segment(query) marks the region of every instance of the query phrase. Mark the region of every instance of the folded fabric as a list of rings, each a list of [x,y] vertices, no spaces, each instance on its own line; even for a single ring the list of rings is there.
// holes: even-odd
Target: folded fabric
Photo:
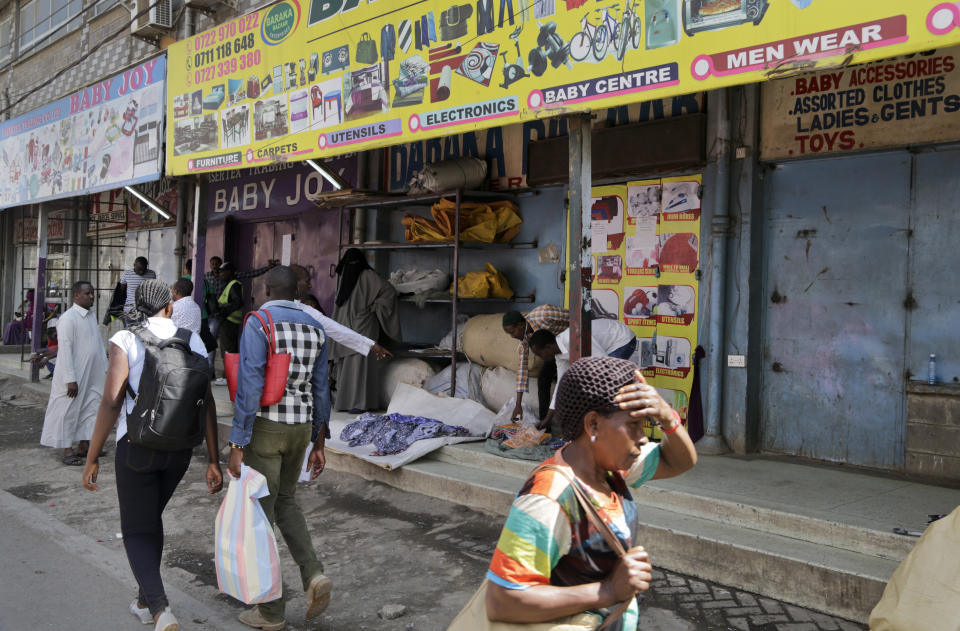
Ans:
[[[509,299],[513,297],[514,293],[506,277],[494,267],[491,263],[487,262],[484,270],[472,271],[459,278],[458,287],[458,298],[498,298]],[[452,283],[448,291],[453,292]]]
[[[423,293],[446,288],[449,283],[449,275],[439,269],[429,270],[416,269],[406,270],[401,269],[391,272],[389,281],[399,293]]]
[[[522,222],[516,205],[508,201],[486,203],[462,203],[460,213],[460,237],[462,241],[493,243],[506,243],[514,239],[519,232]],[[456,213],[456,202],[443,198],[430,209],[433,220],[409,214],[401,220],[405,228],[405,236],[408,242],[447,242],[452,240],[455,233]]]
[[[434,419],[400,414],[379,415],[367,412],[342,429],[340,439],[352,447],[372,443],[377,450],[371,455],[383,456],[399,453],[405,450],[413,443],[419,440],[444,436],[469,436],[470,432],[465,427],[448,425]]]

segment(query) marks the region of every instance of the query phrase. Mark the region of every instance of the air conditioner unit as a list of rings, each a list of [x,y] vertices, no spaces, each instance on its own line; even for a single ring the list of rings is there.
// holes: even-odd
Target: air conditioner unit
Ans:
[[[136,0],[135,5],[131,10],[134,19],[131,28],[132,33],[139,35],[156,35],[165,33],[173,29],[173,19],[172,0]]]

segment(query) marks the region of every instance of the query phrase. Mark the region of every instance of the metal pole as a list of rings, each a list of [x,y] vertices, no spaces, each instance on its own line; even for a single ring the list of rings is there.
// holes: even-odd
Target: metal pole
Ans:
[[[590,223],[592,195],[592,160],[591,137],[592,117],[589,113],[569,117],[569,242],[568,246],[569,258],[568,284],[570,323],[570,346],[571,362],[591,355],[591,311],[592,249]]]
[[[46,288],[46,271],[48,247],[47,236],[47,230],[49,210],[48,204],[40,204],[38,214],[37,259],[35,274],[35,285],[34,306],[32,326],[31,352],[36,353],[42,350],[41,344]],[[39,383],[40,364],[31,362],[31,382]]]
[[[190,194],[190,189],[189,182],[184,178],[177,182],[176,224],[175,243],[174,253],[176,262],[176,270],[175,275],[178,280],[183,274],[186,257],[185,238],[186,220],[186,216],[188,209],[188,198]]]
[[[712,213],[711,236],[708,329],[708,345],[707,356],[708,368],[706,421],[705,434],[697,443],[698,452],[710,455],[726,453],[730,450],[723,436],[722,419],[723,372],[725,307],[725,286],[727,243],[730,222],[729,213],[729,178],[731,125],[730,125],[727,88],[708,93],[708,111],[711,118],[708,134],[713,135],[709,160],[714,170],[713,186],[709,196]]]
[[[199,178],[194,183],[192,239],[193,246],[191,279],[194,284],[193,298],[202,305],[206,299],[204,282],[205,276],[205,242],[202,248],[199,242],[202,234],[205,240],[206,217],[201,215],[200,209],[201,193],[201,184]]]
[[[462,200],[462,190],[456,189],[456,202],[454,228],[453,276],[453,282],[451,311],[452,315],[451,367],[450,396],[456,397],[456,355],[458,350],[457,339],[457,326],[459,295],[459,260],[460,238],[460,211]]]

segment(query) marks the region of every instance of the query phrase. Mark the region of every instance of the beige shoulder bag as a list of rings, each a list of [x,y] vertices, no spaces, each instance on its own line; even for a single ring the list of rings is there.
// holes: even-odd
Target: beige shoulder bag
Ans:
[[[488,582],[486,578],[468,603],[448,627],[448,631],[601,631],[619,619],[633,601],[633,597],[622,603],[611,613],[601,625],[599,616],[585,612],[550,622],[532,623],[511,623],[489,621],[486,610],[486,590]],[[592,503],[576,483],[566,468],[555,465],[542,465],[537,470],[554,470],[564,476],[568,481],[591,524],[601,533],[608,545],[621,557],[627,553],[620,541],[598,513]]]

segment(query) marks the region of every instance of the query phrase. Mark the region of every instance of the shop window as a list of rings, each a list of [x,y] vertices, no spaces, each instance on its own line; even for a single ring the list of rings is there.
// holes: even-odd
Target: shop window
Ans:
[[[12,52],[12,48],[13,18],[7,18],[6,20],[0,21],[0,63],[4,63],[10,59]]]
[[[119,0],[98,0],[93,6],[92,13],[89,17],[91,18],[99,16],[105,13],[117,5]]]
[[[82,23],[81,14],[84,0],[30,0],[20,7],[20,51],[25,51],[31,47],[51,40],[67,33],[79,27]]]

